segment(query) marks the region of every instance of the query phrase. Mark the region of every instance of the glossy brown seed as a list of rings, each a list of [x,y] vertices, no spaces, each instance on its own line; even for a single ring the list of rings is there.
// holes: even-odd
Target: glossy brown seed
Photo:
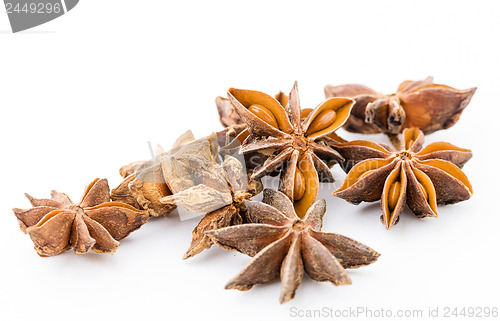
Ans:
[[[391,212],[395,208],[401,192],[401,184],[398,180],[391,185],[389,192],[388,199],[389,210],[390,208]]]
[[[294,191],[293,195],[295,201],[299,200],[304,196],[306,188],[305,184],[305,180],[304,176],[298,168],[296,168],[295,172],[294,187]]]
[[[260,118],[268,124],[276,128],[278,127],[278,124],[276,119],[271,111],[262,105],[254,104],[249,107],[249,110]]]
[[[321,131],[329,126],[333,123],[336,117],[336,112],[333,110],[325,110],[320,113],[315,118],[310,125],[307,131],[307,134],[311,135],[310,134]]]

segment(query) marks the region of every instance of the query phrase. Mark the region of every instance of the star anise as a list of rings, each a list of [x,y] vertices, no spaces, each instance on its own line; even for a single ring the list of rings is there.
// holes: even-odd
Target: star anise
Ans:
[[[424,136],[423,132],[416,128],[403,130],[403,142],[399,151],[368,141],[355,141],[337,145],[337,150],[347,159],[356,164],[348,173],[342,186],[333,194],[355,204],[380,200],[383,213],[381,220],[388,230],[399,221],[399,215],[407,204],[414,214],[419,218],[430,217],[438,217],[437,205],[454,203],[469,199],[472,194],[472,187],[467,177],[461,170],[462,166],[473,156],[470,150],[457,147],[449,143],[443,142],[432,143],[423,148]]]
[[[125,166],[120,169],[120,174],[124,179],[121,184],[111,191],[111,198],[115,201],[126,203],[136,208],[146,210],[152,216],[166,216],[176,208],[175,204],[165,204],[160,202],[160,199],[172,194],[164,178],[160,161],[138,161]]]
[[[120,174],[124,179],[120,185],[113,189],[111,193],[112,200],[123,202],[137,208],[147,210],[150,215],[155,216],[165,216],[169,214],[176,208],[176,204],[173,202],[160,201],[161,199],[173,194],[172,190],[177,191],[186,189],[195,185],[195,183],[188,183],[191,185],[186,187],[186,183],[193,179],[191,173],[182,172],[182,176],[172,172],[171,178],[172,182],[166,180],[167,177],[163,161],[166,153],[158,147],[157,154],[154,160],[148,161],[138,161],[122,167],[120,170]],[[241,126],[231,126],[220,132],[215,133],[210,136],[207,141],[208,146],[205,152],[210,153],[222,146],[226,145],[236,137],[244,128]],[[191,143],[195,140],[191,132],[188,131],[177,139],[169,152],[169,156],[175,154],[185,145]],[[210,175],[210,171],[203,173]]]
[[[348,131],[367,134],[382,132],[388,134],[391,139],[396,140],[396,135],[406,128],[418,127],[426,134],[453,126],[459,119],[462,112],[469,103],[476,89],[472,88],[464,90],[460,90],[444,85],[433,83],[433,78],[429,77],[420,81],[405,81],[401,83],[396,93],[389,95],[378,93],[364,85],[351,84],[336,86],[325,86],[325,97],[350,97],[356,100],[351,115],[343,127]]]
[[[243,201],[248,210],[248,214],[254,223],[244,224],[206,232],[214,241],[226,248],[237,250],[254,258],[241,272],[226,285],[226,289],[248,290],[255,284],[269,282],[281,276],[282,290],[279,301],[283,303],[293,299],[295,292],[302,280],[304,271],[315,281],[328,281],[336,285],[350,284],[351,281],[344,268],[355,268],[373,263],[380,256],[376,251],[352,239],[336,234],[321,232],[322,221],[326,208],[326,202],[322,200],[316,201],[308,210],[303,218],[298,217],[290,200],[286,195],[278,191],[265,189],[263,202]]]
[[[160,203],[175,204],[191,212],[202,212],[206,213],[194,230],[191,244],[183,259],[189,258],[211,247],[213,243],[211,239],[204,234],[205,231],[243,223],[246,209],[242,203],[243,200],[250,198],[261,191],[261,183],[256,181],[249,181],[243,161],[229,155],[225,155],[225,151],[220,149],[220,143],[215,135],[197,140],[193,140],[174,151],[163,156],[162,165],[164,175],[173,193],[160,199]]]
[[[354,101],[348,98],[329,98],[307,114],[304,120],[301,112],[296,82],[290,93],[287,106],[283,107],[276,99],[262,92],[230,88],[228,92],[228,96],[236,111],[248,127],[249,136],[245,140],[241,147],[241,152],[249,157],[249,167],[259,166],[252,172],[252,179],[258,179],[266,175],[270,174],[284,166],[286,168],[281,171],[280,190],[293,200],[298,215],[302,217],[310,206],[316,199],[319,187],[319,181],[326,182],[334,182],[328,163],[341,160],[342,156],[327,144],[324,140],[331,140],[328,136],[344,124],[348,117]],[[265,156],[266,161],[262,162],[261,155]],[[259,155],[254,159],[250,155]]]
[[[108,183],[106,179],[96,179],[88,185],[82,198],[78,204],[74,204],[66,194],[52,191],[50,199],[37,199],[26,194],[26,196],[34,207],[28,210],[13,209],[22,231],[30,235],[36,250],[40,256],[54,256],[72,248],[77,255],[86,254],[91,250],[100,253],[114,253],[119,245],[119,241],[144,224],[150,216],[145,212],[123,203],[115,202],[110,202]]]
[[[208,210],[214,206],[220,207],[211,211],[207,212],[193,231],[191,244],[182,259],[186,259],[192,257],[213,245],[213,241],[204,233],[207,231],[240,224],[244,222],[246,218],[246,208],[242,201],[249,199],[257,194],[261,191],[261,183],[257,181],[249,181],[243,164],[237,158],[227,155],[221,169],[226,175],[226,181],[224,182],[229,189],[229,198],[225,197],[220,197],[219,193],[206,193],[206,189],[196,187],[186,192],[181,192],[163,199],[162,201],[170,202],[173,200],[180,205],[193,211]],[[189,202],[189,207],[185,205]],[[215,200],[217,205],[212,202]],[[221,199],[223,202],[219,203]]]

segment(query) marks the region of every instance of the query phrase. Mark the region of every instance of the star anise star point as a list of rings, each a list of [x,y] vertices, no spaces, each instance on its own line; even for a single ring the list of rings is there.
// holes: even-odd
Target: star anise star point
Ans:
[[[119,241],[144,224],[149,218],[148,214],[124,203],[110,201],[108,184],[106,179],[96,179],[88,185],[80,202],[74,204],[66,194],[53,191],[51,193],[51,199],[37,199],[25,193],[33,208],[27,210],[13,209],[22,230],[30,236],[35,245],[35,249],[40,256],[54,256],[72,248],[77,255],[85,254],[92,250],[99,253],[114,253],[119,245]]]
[[[328,281],[336,285],[350,285],[351,281],[344,268],[354,268],[373,263],[380,256],[377,252],[366,246],[349,238],[336,234],[321,232],[322,221],[326,208],[325,200],[317,200],[308,210],[302,219],[296,213],[292,202],[285,194],[275,190],[265,189],[263,202],[245,201],[249,216],[254,223],[245,224],[204,232],[215,242],[227,249],[237,250],[254,258],[239,274],[226,284],[225,289],[248,290],[258,283],[266,283],[280,277],[282,285],[282,290],[279,301],[283,303],[293,299],[295,292],[302,280],[304,272],[317,281]]]

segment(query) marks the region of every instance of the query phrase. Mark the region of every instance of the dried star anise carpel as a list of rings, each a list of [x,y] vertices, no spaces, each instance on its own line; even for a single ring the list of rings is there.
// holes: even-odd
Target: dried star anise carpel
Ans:
[[[349,84],[337,86],[325,86],[325,97],[350,97],[356,100],[350,117],[343,127],[348,131],[367,134],[385,132],[397,147],[398,143],[396,135],[406,128],[416,127],[421,129],[426,134],[451,127],[458,121],[461,114],[470,101],[477,88],[461,90],[444,85],[433,83],[433,77],[418,81],[405,81],[400,84],[396,93],[389,95],[379,93],[365,86],[356,84]]]
[[[88,185],[80,202],[75,205],[66,194],[52,191],[50,199],[37,199],[26,194],[26,196],[34,207],[27,210],[13,209],[22,231],[30,235],[39,256],[53,256],[73,248],[74,252],[79,255],[87,253],[91,250],[100,253],[114,253],[119,245],[119,241],[140,227],[148,220],[149,216],[147,212],[139,210],[129,205],[118,202],[110,202],[108,183],[106,179],[96,179]]]
[[[470,150],[457,147],[449,143],[443,142],[434,142],[423,148],[424,136],[422,131],[416,128],[403,130],[403,139],[401,148],[397,151],[391,148],[382,146],[369,141],[355,141],[338,145],[337,150],[348,159],[357,164],[349,170],[342,186],[333,194],[355,204],[380,200],[383,213],[381,220],[388,230],[399,221],[399,215],[407,204],[414,214],[419,218],[428,217],[438,217],[437,205],[454,203],[469,199],[472,194],[472,187],[468,179],[461,169],[466,162],[473,156]]]
[[[284,303],[294,298],[296,290],[302,281],[304,271],[315,281],[328,281],[336,285],[350,284],[351,281],[344,268],[355,268],[373,263],[380,256],[376,251],[356,241],[341,235],[321,232],[322,221],[326,208],[325,200],[316,201],[308,210],[302,219],[297,216],[292,202],[286,195],[278,191],[265,189],[263,202],[245,201],[249,216],[254,223],[244,224],[205,232],[215,241],[224,248],[237,250],[254,258],[241,272],[226,285],[226,289],[248,290],[256,284],[269,282],[279,277],[281,278],[282,290],[279,302]]]
[[[342,156],[332,148],[325,141],[333,141],[328,136],[344,124],[348,117],[354,101],[348,98],[329,98],[311,111],[307,111],[307,116],[303,117],[300,106],[296,82],[290,93],[287,106],[283,106],[274,98],[262,92],[231,88],[228,92],[229,99],[240,117],[246,124],[249,135],[241,145],[241,152],[246,155],[260,155],[256,158],[259,162],[265,155],[265,161],[258,164],[259,166],[252,173],[252,179],[258,179],[275,171],[284,165],[285,169],[281,173],[279,189],[287,195],[293,202],[298,215],[302,217],[310,206],[317,198],[320,180],[324,182],[334,182],[328,163],[343,160]],[[253,159],[249,157],[251,164]]]

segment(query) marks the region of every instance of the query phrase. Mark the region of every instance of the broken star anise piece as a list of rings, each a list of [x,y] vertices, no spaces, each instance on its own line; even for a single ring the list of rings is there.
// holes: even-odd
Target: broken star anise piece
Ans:
[[[399,215],[407,204],[414,214],[419,218],[430,217],[438,217],[437,205],[454,203],[469,199],[472,194],[472,187],[466,175],[461,171],[461,167],[473,156],[470,150],[457,147],[449,143],[443,142],[432,143],[423,148],[424,136],[423,132],[416,128],[403,130],[403,142],[399,151],[367,141],[354,141],[338,145],[337,150],[349,160],[357,164],[349,170],[342,186],[333,194],[355,204],[380,200],[383,213],[381,220],[388,230],[399,221]],[[365,161],[359,157],[366,157]]]
[[[245,156],[254,155],[259,157],[249,157],[250,166],[255,168],[255,161],[259,163],[257,168],[252,172],[252,179],[257,179],[277,171],[281,171],[280,188],[293,202],[298,215],[302,218],[310,206],[317,198],[320,180],[324,182],[334,182],[328,163],[343,160],[342,156],[332,148],[324,140],[332,140],[328,136],[344,124],[348,117],[354,101],[348,98],[329,98],[314,109],[307,112],[305,119],[300,107],[297,84],[295,83],[290,93],[287,106],[283,106],[274,98],[262,92],[231,88],[228,92],[228,96],[236,111],[247,126],[249,134],[241,146],[241,151]],[[279,170],[283,166],[285,170]]]
[[[257,181],[249,181],[244,162],[230,155],[225,155],[226,151],[221,150],[217,134],[208,137],[191,141],[174,151],[163,155],[162,166],[166,180],[174,193],[160,199],[160,203],[175,204],[191,212],[205,212],[205,215],[193,231],[191,244],[183,258],[187,259],[213,246],[213,241],[203,233],[209,230],[243,223],[246,210],[241,201],[250,198],[261,191],[261,184]]]
[[[37,199],[25,194],[34,207],[27,210],[13,209],[22,230],[30,236],[39,255],[43,257],[56,255],[72,248],[77,255],[85,254],[92,250],[99,253],[114,253],[119,245],[119,241],[143,225],[149,218],[147,212],[139,210],[127,204],[116,202],[110,202],[108,183],[106,179],[96,179],[88,185],[82,198],[78,204],[74,204],[66,194],[52,191],[50,199]]]
[[[351,115],[343,127],[347,130],[353,132],[368,134],[383,132],[395,139],[397,134],[406,128],[416,127],[421,129],[426,134],[453,126],[459,119],[462,112],[469,103],[476,89],[472,88],[464,90],[460,90],[444,85],[433,83],[433,78],[429,77],[420,81],[406,81],[401,83],[396,93],[389,95],[379,93],[365,86],[356,84],[349,84],[337,86],[325,86],[325,97],[350,97],[356,100]]]
[[[126,203],[136,208],[146,210],[152,216],[166,216],[176,208],[175,204],[164,204],[160,202],[161,198],[172,194],[164,178],[160,162],[156,160],[154,161],[143,161],[135,162],[125,166],[120,169],[120,174],[124,179],[121,184],[111,191],[111,198],[115,201]]]
[[[308,210],[303,219],[297,216],[292,203],[286,195],[278,191],[265,189],[263,202],[244,201],[249,215],[254,223],[240,225],[206,232],[213,240],[225,248],[237,250],[254,258],[241,272],[226,285],[226,289],[249,290],[254,284],[265,283],[281,277],[282,289],[279,302],[284,303],[294,298],[295,292],[302,280],[304,271],[315,281],[328,281],[336,285],[350,284],[351,281],[344,268],[355,268],[373,263],[380,256],[376,251],[356,241],[341,235],[321,232],[323,216],[326,210],[326,202],[322,200],[316,201]]]

